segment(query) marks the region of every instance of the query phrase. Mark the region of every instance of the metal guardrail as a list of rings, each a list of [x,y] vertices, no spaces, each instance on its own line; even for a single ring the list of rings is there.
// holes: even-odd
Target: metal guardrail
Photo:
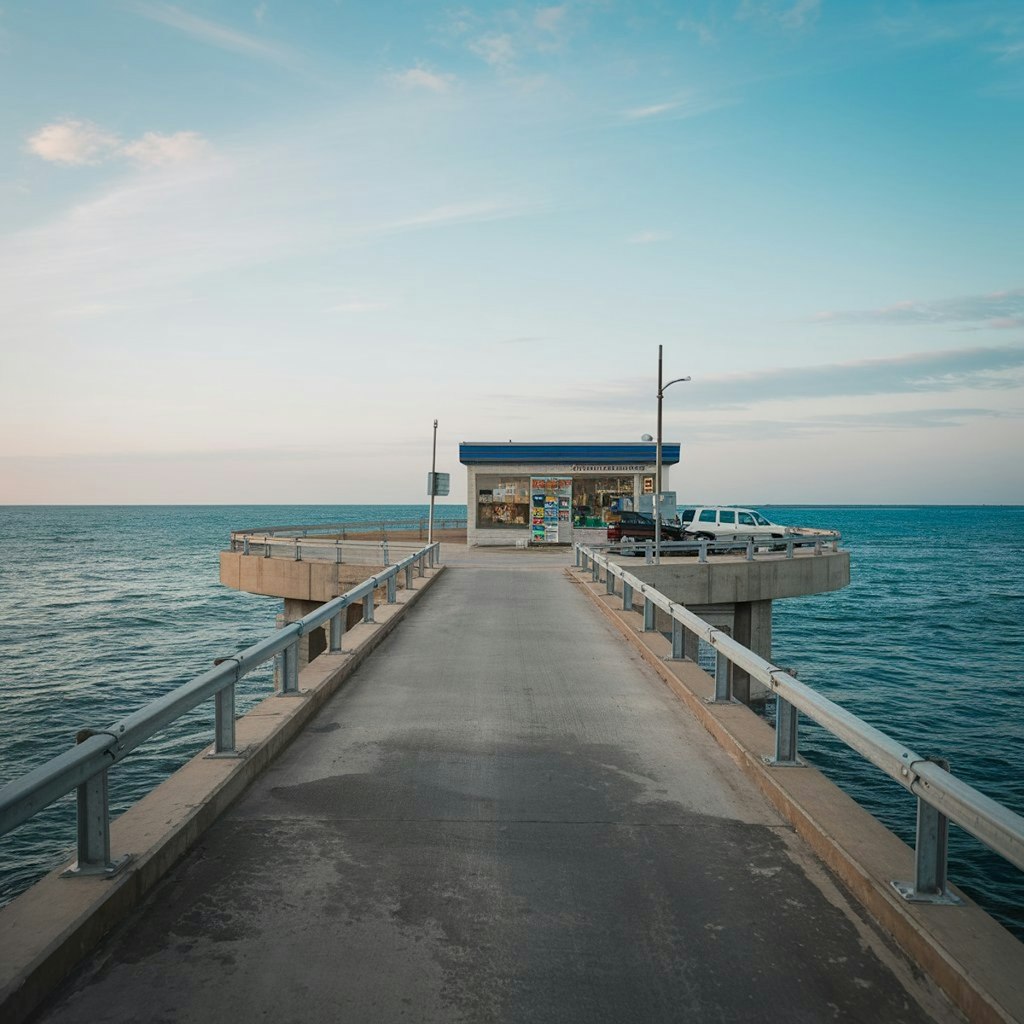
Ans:
[[[378,532],[385,536],[389,532],[411,531],[416,530],[425,535],[428,527],[428,517],[406,520],[366,520],[359,522],[350,521],[313,525],[283,525],[247,528],[231,531],[231,541],[240,540],[247,536],[262,535],[289,537],[299,537],[314,536],[326,534],[346,539],[348,534],[362,534]],[[456,518],[434,519],[434,529],[465,529],[468,523],[465,516]]]
[[[247,555],[256,554],[266,558],[285,558],[296,561],[312,561],[369,566],[386,566],[392,564],[392,558],[400,559],[419,550],[420,545],[415,541],[365,540],[347,540],[332,538],[246,534],[240,538],[233,534],[229,550]]]
[[[841,534],[836,531],[820,531],[812,533],[788,533],[776,538],[750,538],[740,541],[713,540],[704,538],[691,541],[661,541],[661,555],[678,555],[697,554],[699,563],[706,563],[708,554],[730,554],[742,551],[748,561],[755,561],[758,555],[773,555],[785,552],[786,559],[793,559],[797,550],[812,549],[815,555],[822,555],[827,548],[833,552],[837,552]],[[586,545],[592,551],[607,551],[625,555],[644,556],[646,564],[652,564],[654,560],[654,540],[626,541]]]
[[[798,765],[798,712],[804,713],[917,797],[916,870],[913,882],[895,881],[891,883],[903,898],[913,902],[956,903],[960,901],[947,888],[947,824],[951,820],[1019,869],[1024,870],[1024,818],[951,774],[945,760],[921,756],[759,656],[641,580],[592,547],[575,544],[575,565],[598,581],[603,567],[608,594],[615,593],[615,579],[621,580],[623,607],[632,609],[635,594],[642,595],[644,631],[654,631],[656,607],[667,613],[672,619],[672,659],[683,660],[684,632],[693,633],[716,650],[715,702],[732,702],[732,666],[743,670],[776,694],[776,751],[768,763],[779,768]]]
[[[272,658],[281,656],[281,697],[298,695],[298,640],[308,632],[328,623],[329,653],[341,653],[347,606],[362,600],[364,622],[373,623],[375,588],[386,583],[388,604],[397,601],[397,576],[404,570],[406,587],[412,588],[414,569],[421,577],[439,561],[439,542],[426,546],[261,641],[232,656],[216,660],[214,667],[103,730],[84,729],[77,734],[77,745],[0,789],[0,837],[65,795],[77,789],[78,861],[66,874],[113,875],[132,857],[126,854],[116,861],[111,859],[108,770],[165,727],[212,696],[215,700],[214,756],[239,757],[235,744],[235,686],[246,674]]]

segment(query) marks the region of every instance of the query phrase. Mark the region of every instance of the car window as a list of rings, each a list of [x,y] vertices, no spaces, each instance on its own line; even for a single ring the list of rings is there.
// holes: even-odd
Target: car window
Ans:
[[[735,511],[729,510],[721,510],[719,514],[719,522],[722,524],[735,524],[736,520],[736,515]]]
[[[692,508],[688,508],[683,510],[680,516],[680,522],[685,524],[693,520],[696,510]]]
[[[756,525],[755,520],[752,514],[747,512],[738,512],[738,520],[741,525],[752,526]]]
[[[713,523],[716,521],[716,511],[713,509],[703,509],[700,513],[698,521],[702,522]]]
[[[764,516],[759,513],[755,511],[753,515],[757,524],[761,526],[768,526],[773,525]]]

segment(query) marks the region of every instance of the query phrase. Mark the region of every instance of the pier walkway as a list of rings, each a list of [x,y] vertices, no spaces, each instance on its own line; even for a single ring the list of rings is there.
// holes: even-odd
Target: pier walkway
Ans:
[[[868,923],[802,843],[713,740],[566,574],[564,557],[447,550],[448,568],[380,650],[366,661],[305,731],[50,1002],[40,1018],[48,1022],[164,1021],[387,1022],[952,1021],[962,1019]]]

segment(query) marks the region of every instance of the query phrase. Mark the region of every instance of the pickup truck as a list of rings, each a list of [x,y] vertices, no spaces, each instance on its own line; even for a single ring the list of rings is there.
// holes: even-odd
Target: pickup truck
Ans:
[[[655,522],[653,516],[637,512],[623,511],[618,522],[610,523],[607,528],[607,539],[610,543],[633,542],[641,543],[655,538]],[[661,542],[684,540],[684,532],[681,526],[663,521],[661,527]],[[632,552],[638,556],[643,556],[642,548]]]

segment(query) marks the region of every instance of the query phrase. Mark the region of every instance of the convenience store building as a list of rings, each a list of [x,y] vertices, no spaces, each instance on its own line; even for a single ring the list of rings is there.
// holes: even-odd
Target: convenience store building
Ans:
[[[459,452],[460,462],[467,467],[467,543],[472,546],[563,543],[603,539],[608,525],[623,510],[649,511],[653,504],[657,459],[655,443],[509,443],[462,442]],[[669,491],[669,469],[680,461],[680,443],[662,443],[662,492]]]

